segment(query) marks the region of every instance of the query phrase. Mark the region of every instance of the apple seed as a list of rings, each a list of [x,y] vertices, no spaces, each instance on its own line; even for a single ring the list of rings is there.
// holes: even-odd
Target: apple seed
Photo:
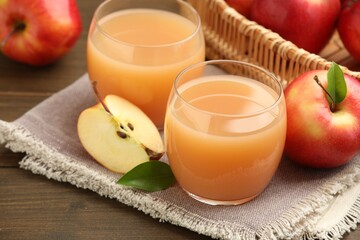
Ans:
[[[134,129],[134,128],[133,124],[129,123],[127,125],[132,132]]]
[[[150,160],[158,160],[162,157],[164,153],[159,153],[155,152],[152,150],[146,147],[145,146],[145,150],[147,154],[148,155]]]
[[[129,136],[125,133],[121,131],[116,131],[117,135],[122,138],[125,139]]]

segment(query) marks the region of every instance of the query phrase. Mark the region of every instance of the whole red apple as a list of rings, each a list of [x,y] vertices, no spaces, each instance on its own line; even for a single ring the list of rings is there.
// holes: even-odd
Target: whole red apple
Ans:
[[[360,82],[356,79],[347,75],[344,76],[347,87],[347,91],[346,96],[342,102],[335,105],[335,109],[331,110],[326,92],[314,81],[315,74],[325,89],[327,86],[327,70],[315,70],[304,73],[291,82],[284,91],[288,116],[286,141],[284,151],[285,155],[296,162],[306,166],[318,168],[332,168],[340,166],[346,163],[359,153],[360,147]]]
[[[4,0],[0,2],[0,32],[1,52],[8,57],[16,61],[36,66],[46,65],[52,63],[67,53],[72,47],[80,35],[82,29],[82,25],[77,5],[74,0]]]
[[[336,22],[340,13],[341,7],[340,0],[285,0],[254,0],[251,10],[251,19],[255,21],[259,24],[277,33],[285,39],[292,42],[300,48],[302,48],[312,53],[318,53],[323,49],[330,39],[336,27]]]
[[[254,0],[225,0],[225,1],[229,6],[233,8],[242,15],[248,18],[250,17],[251,7],[253,3]]]
[[[349,0],[345,0],[342,5],[343,7],[339,19],[337,27],[339,35],[345,47],[348,51],[356,60],[360,62],[360,1]]]

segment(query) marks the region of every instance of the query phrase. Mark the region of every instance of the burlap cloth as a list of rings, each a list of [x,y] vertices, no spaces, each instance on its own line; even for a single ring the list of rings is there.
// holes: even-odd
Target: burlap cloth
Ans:
[[[254,200],[243,205],[237,206],[208,206],[192,199],[184,193],[177,184],[167,190],[151,193],[135,190],[118,185],[115,181],[121,176],[108,171],[92,159],[84,150],[78,139],[76,127],[78,115],[84,109],[95,104],[95,98],[86,74],[68,87],[50,97],[13,122],[0,121],[0,142],[5,143],[8,148],[15,152],[26,152],[26,155],[19,164],[23,168],[55,180],[70,183],[80,188],[89,189],[105,197],[113,198],[120,202],[132,206],[154,218],[169,222],[215,238],[226,239],[295,239],[303,238],[312,239],[334,239],[339,238],[346,232],[355,228],[360,218],[360,155],[355,158],[346,166],[332,170],[313,170],[301,167],[286,159],[283,160],[273,180],[264,192]]]

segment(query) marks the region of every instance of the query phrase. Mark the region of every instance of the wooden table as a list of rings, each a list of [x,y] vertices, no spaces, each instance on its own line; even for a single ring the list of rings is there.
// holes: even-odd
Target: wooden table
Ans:
[[[13,153],[0,145],[0,239],[145,239],[209,239],[209,238],[183,228],[166,223],[162,223],[139,211],[113,200],[102,197],[91,191],[79,189],[72,185],[49,180],[43,176],[33,174],[18,167],[18,163],[24,155]],[[87,32],[93,12],[97,6],[103,0],[79,0],[78,4],[80,9],[84,27],[81,38],[69,54],[55,64],[44,68],[34,68],[10,61],[5,56],[0,56],[0,119],[10,121],[19,117],[28,110],[46,98],[73,82],[86,72],[85,49]],[[356,230],[344,238],[347,240],[360,239],[360,230]],[[360,66],[346,56],[347,65],[351,63],[351,67],[360,69]]]

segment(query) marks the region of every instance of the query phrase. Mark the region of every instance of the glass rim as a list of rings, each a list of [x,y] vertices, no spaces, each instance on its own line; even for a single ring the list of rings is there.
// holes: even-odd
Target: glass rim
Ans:
[[[119,44],[134,48],[146,48],[150,49],[154,48],[160,48],[173,47],[187,42],[195,37],[201,30],[201,20],[199,15],[195,9],[188,3],[184,1],[178,0],[175,1],[187,7],[195,17],[196,19],[196,27],[194,31],[187,37],[179,41],[174,42],[166,44],[157,44],[153,45],[139,44],[134,44],[116,39],[109,34],[103,29],[99,23],[100,19],[98,16],[101,9],[110,2],[112,2],[115,0],[106,0],[100,4],[96,9],[94,13],[94,17],[93,17],[95,25],[98,31],[103,35],[112,41]],[[132,9],[146,9],[144,8],[126,8],[128,9],[118,10],[120,11]],[[160,9],[154,8],[147,8],[149,9],[158,10]],[[175,14],[177,13],[172,12]],[[167,10],[162,10],[165,11]]]
[[[189,66],[182,70],[177,76],[173,83],[174,92],[181,101],[187,106],[196,111],[209,115],[231,118],[247,118],[260,115],[270,111],[278,106],[282,100],[284,96],[284,89],[281,83],[275,75],[269,71],[263,68],[253,64],[247,62],[236,60],[228,60],[222,59],[224,60],[209,60],[200,62]],[[256,111],[251,113],[241,114],[230,114],[218,113],[201,109],[193,105],[183,98],[181,94],[179,93],[177,85],[183,75],[190,70],[197,68],[201,66],[212,65],[217,65],[221,63],[229,63],[246,65],[246,66],[254,68],[268,75],[279,87],[280,93],[274,102],[270,105],[261,110]],[[259,80],[254,80],[257,81]]]

